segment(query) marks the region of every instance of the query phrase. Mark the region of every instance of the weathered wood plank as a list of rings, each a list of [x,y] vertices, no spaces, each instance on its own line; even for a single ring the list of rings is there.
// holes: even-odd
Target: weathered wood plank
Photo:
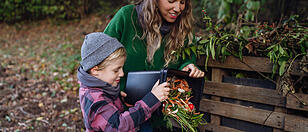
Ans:
[[[299,116],[287,115],[285,118],[285,129],[284,129],[285,131],[300,132],[307,132],[308,130],[308,118],[300,117]]]
[[[308,111],[308,94],[304,94],[296,93],[294,95],[290,94],[288,94],[286,103],[286,107],[288,108],[295,109],[299,110]],[[306,105],[304,105],[301,103],[299,102],[301,101],[305,102]],[[300,100],[300,101],[296,98],[297,96]]]
[[[228,56],[224,63],[220,63],[219,61],[212,60],[210,56],[210,58],[208,63],[208,67],[223,68],[233,69],[249,71],[257,71],[261,72],[270,73],[272,72],[272,65],[274,65],[270,62],[269,58],[261,57],[243,56],[243,62],[247,63],[246,64],[242,63],[238,58],[232,56]],[[298,69],[299,65],[299,63],[298,61],[294,61],[293,66],[291,72],[291,74],[296,75],[300,75],[300,70]],[[205,56],[201,56],[201,57],[197,59],[197,65],[204,65],[205,61]],[[245,65],[248,64],[249,66]]]
[[[276,90],[267,89],[263,88],[240,85],[239,85],[228,83],[222,83],[216,82],[206,81],[204,85],[204,93],[207,94],[219,96],[236,99],[254,102],[272,105],[279,106],[285,106],[285,97],[282,96],[278,94]]]
[[[277,112],[284,113],[284,115],[287,111],[285,108],[276,106],[275,107],[274,111]],[[274,127],[273,132],[284,132],[284,130],[282,129],[275,128]]]
[[[259,124],[282,129],[284,128],[284,120],[285,114],[277,112],[275,112],[248,107],[243,106],[234,104],[216,101],[206,99],[202,99],[200,103],[201,103],[200,107],[200,111],[202,111],[217,115],[223,116],[227,117],[241,120]]]
[[[284,107],[275,106],[274,111],[277,112],[283,113],[286,114],[287,113],[287,109]],[[273,132],[284,132],[284,130],[283,129],[273,128]],[[279,76],[278,75],[276,80],[280,80],[281,77]],[[278,87],[280,86],[276,85],[276,90],[280,88]]]
[[[223,75],[225,74],[223,70],[217,68],[213,68],[212,71],[212,81],[217,82],[222,82]],[[211,115],[211,123],[216,125],[220,125],[221,120],[220,116],[215,115]],[[216,96],[212,96],[211,99],[215,101],[220,101],[221,99],[221,98]]]
[[[210,58],[208,64],[209,67],[225,68],[243,70],[250,71],[254,71],[246,65],[241,62],[240,61],[238,58],[232,56],[228,56],[224,63],[220,63],[219,61],[212,60],[210,56]],[[244,56],[243,58],[243,62],[244,62],[256,70],[262,72],[266,72],[270,73],[272,70],[272,65],[269,59],[262,57],[256,57]],[[198,58],[197,64],[202,65],[204,65],[205,61],[205,56]]]
[[[201,126],[198,128],[202,131],[200,132],[204,132],[205,130],[209,131],[218,132],[243,132],[243,131],[236,129],[228,127],[217,125],[209,123],[210,124],[203,125],[205,126]]]

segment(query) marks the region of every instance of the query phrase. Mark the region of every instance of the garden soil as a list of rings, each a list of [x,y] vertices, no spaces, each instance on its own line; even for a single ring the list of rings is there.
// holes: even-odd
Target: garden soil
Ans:
[[[0,114],[0,131],[12,131],[16,132],[21,131],[67,131],[83,131],[85,130],[81,113],[78,96],[78,89],[79,85],[76,78],[76,70],[79,65],[80,55],[80,50],[85,34],[92,32],[103,31],[110,18],[103,16],[89,16],[77,21],[59,21],[51,19],[33,22],[27,22],[11,25],[0,23]]]

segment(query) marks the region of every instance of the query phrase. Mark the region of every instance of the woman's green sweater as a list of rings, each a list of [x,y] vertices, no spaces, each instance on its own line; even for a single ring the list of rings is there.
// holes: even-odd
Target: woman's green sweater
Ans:
[[[161,70],[164,66],[165,62],[164,59],[164,55],[165,39],[163,38],[161,46],[154,54],[152,65],[146,61],[147,53],[146,44],[146,40],[141,40],[140,38],[143,32],[142,28],[139,22],[136,10],[135,5],[128,5],[121,8],[115,15],[105,29],[104,33],[116,38],[123,44],[126,50],[127,54],[127,58],[123,69],[125,77],[121,78],[120,87],[122,91],[125,86],[125,82],[127,75],[128,71],[154,71]],[[192,59],[188,59],[184,60],[179,59],[177,62],[169,64],[168,68],[181,69],[187,65],[193,63],[194,65],[197,57],[193,56]],[[152,126],[155,127],[162,126],[160,125],[164,124],[162,118],[158,116],[152,116],[151,121],[152,119]],[[178,57],[181,58],[183,57]]]
[[[123,44],[127,52],[127,58],[123,69],[125,74],[121,81],[120,86],[121,84],[121,90],[123,90],[125,83],[127,72],[132,71],[146,71],[161,70],[164,66],[165,63],[164,58],[164,52],[165,42],[163,38],[161,46],[155,53],[153,59],[154,59],[152,65],[146,61],[147,53],[146,44],[146,40],[139,39],[142,35],[142,28],[139,22],[136,10],[135,5],[128,5],[121,8],[115,15],[105,29],[104,33],[116,38]],[[185,66],[192,63],[194,64],[196,59],[193,56],[192,59],[181,60],[181,59],[174,63],[169,64],[168,68],[182,69]]]

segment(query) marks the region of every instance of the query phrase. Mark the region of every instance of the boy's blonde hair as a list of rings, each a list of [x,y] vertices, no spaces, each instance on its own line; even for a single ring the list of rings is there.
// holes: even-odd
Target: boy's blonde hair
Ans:
[[[105,59],[100,63],[97,65],[99,70],[101,70],[105,68],[107,66],[111,64],[112,60],[119,59],[123,57],[127,58],[126,57],[126,52],[125,48],[121,47],[122,48],[119,48],[116,50]]]

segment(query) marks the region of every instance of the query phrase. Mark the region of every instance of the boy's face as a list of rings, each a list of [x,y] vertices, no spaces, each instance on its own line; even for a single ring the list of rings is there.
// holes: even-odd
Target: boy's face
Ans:
[[[124,75],[123,70],[123,66],[126,58],[125,57],[121,57],[121,58],[113,60],[112,61],[111,63],[101,70],[92,70],[93,75],[98,78],[110,84],[115,87],[116,86],[118,85],[120,81],[120,77],[123,77]],[[94,69],[99,67],[95,66]]]

